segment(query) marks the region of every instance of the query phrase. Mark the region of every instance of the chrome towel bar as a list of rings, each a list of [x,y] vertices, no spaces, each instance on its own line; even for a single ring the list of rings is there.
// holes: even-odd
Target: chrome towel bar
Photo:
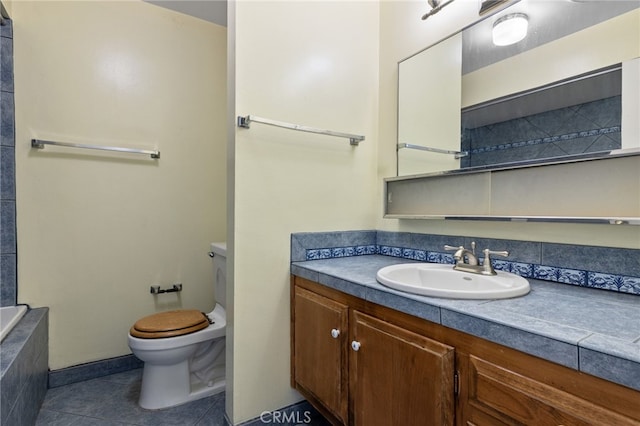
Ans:
[[[456,159],[468,156],[470,154],[466,151],[457,151],[441,149],[418,145],[407,143],[399,143],[398,146],[398,150],[404,148],[420,150],[432,152],[436,153],[454,155]]]
[[[238,127],[249,128],[252,121],[253,122],[264,124],[300,131],[325,135],[346,138],[350,139],[350,144],[357,146],[359,142],[364,140],[365,136],[327,130],[287,123],[270,119],[258,117],[253,115],[249,115],[245,116],[238,116],[237,121]]]
[[[65,147],[100,150],[122,152],[127,153],[142,154],[149,155],[153,159],[160,159],[160,151],[156,150],[146,150],[142,149],[95,145],[49,141],[36,139],[31,139],[31,148],[43,149],[45,145],[52,145]]]

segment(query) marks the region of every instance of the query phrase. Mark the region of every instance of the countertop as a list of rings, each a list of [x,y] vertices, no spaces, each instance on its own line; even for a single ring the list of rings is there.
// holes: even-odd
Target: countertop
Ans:
[[[357,297],[491,341],[640,391],[640,296],[612,292],[544,281],[529,279],[531,290],[529,294],[518,298],[495,300],[459,300],[429,297],[402,292],[386,287],[376,281],[376,273],[380,268],[394,264],[412,262],[405,259],[379,255],[365,255],[349,257],[295,262],[291,263],[291,273]]]

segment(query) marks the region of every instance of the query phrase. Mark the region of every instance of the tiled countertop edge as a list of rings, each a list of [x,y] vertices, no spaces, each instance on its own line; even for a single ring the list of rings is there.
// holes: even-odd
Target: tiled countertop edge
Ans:
[[[626,386],[640,391],[640,347],[615,338],[577,331],[556,337],[506,324],[484,316],[472,309],[456,309],[456,301],[443,299],[441,303],[415,300],[411,295],[405,295],[390,289],[382,288],[374,279],[370,282],[355,282],[313,270],[294,262],[291,266],[291,273],[345,293],[460,331],[554,362],[570,368]],[[481,306],[483,301],[477,301],[476,306]],[[529,280],[534,286],[536,280]],[[526,328],[536,328],[530,325]]]

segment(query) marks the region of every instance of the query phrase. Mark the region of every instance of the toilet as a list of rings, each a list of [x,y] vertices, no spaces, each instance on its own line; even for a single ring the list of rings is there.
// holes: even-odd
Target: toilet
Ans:
[[[210,255],[213,259],[217,302],[213,310],[207,314],[188,309],[162,312],[138,320],[131,328],[128,335],[128,344],[133,354],[144,362],[142,382],[139,404],[142,408],[155,410],[174,406],[216,394],[225,391],[225,346],[226,314],[225,310],[226,296],[226,243],[212,243]]]

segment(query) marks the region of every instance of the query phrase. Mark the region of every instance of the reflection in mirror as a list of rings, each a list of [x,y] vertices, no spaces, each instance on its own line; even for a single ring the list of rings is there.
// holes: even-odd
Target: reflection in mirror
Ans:
[[[399,80],[405,84],[399,84],[399,99],[398,130],[399,143],[415,144],[422,146],[428,144],[425,148],[436,150],[428,152],[423,151],[419,153],[427,155],[414,155],[415,149],[409,148],[399,149],[398,155],[404,174],[422,173],[426,170],[431,171],[459,168],[459,159],[453,155],[440,153],[439,151],[460,151],[460,145],[461,52],[461,35],[457,34],[429,49],[429,55],[418,55],[412,60],[401,63],[399,69]],[[433,67],[433,63],[439,64]]]
[[[640,127],[637,118],[640,113],[640,3],[625,1],[558,1],[522,0],[455,35],[399,63],[398,134],[398,175],[424,174],[473,167],[483,168],[504,167],[506,163],[557,160],[577,155],[607,155],[613,150],[637,148],[640,143]],[[529,32],[525,39],[509,46],[493,46],[491,33],[493,24],[505,16],[514,13],[528,15]]]
[[[461,168],[488,166],[514,162],[534,162],[561,157],[599,153],[607,154],[613,150],[621,149],[621,65],[616,66],[514,95],[471,107],[462,110],[462,150],[467,153],[460,163]]]

